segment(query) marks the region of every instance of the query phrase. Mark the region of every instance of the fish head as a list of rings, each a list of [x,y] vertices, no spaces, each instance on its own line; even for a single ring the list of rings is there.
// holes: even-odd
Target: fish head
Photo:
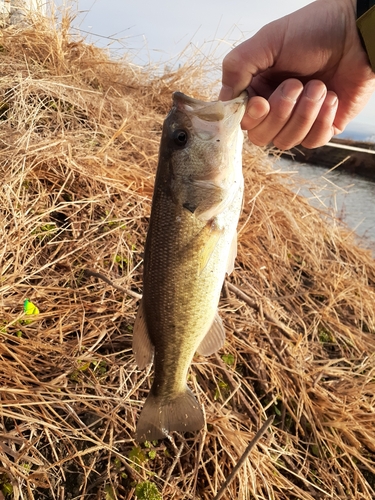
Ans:
[[[225,190],[238,178],[242,176],[242,165],[241,158],[243,138],[243,133],[240,127],[240,123],[245,111],[247,96],[246,91],[233,100],[207,102],[192,98],[180,92],[174,92],[173,97],[173,106],[164,123],[160,154],[161,162],[168,168],[170,183],[170,187],[174,197],[178,201],[187,201],[197,198],[197,191],[202,186],[202,196],[205,196],[209,187]]]

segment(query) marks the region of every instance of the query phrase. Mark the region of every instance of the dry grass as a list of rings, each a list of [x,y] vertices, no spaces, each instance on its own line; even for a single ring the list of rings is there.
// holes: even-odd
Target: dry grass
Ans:
[[[207,428],[200,433],[140,447],[133,441],[135,424],[150,385],[150,373],[137,370],[131,351],[131,335],[141,284],[142,257],[162,122],[170,106],[172,91],[179,90],[198,97],[207,96],[199,65],[193,63],[161,77],[132,65],[130,61],[112,62],[105,52],[70,37],[67,16],[59,27],[39,18],[27,28],[6,28],[0,34],[0,178],[1,289],[0,374],[0,489],[12,499],[134,498],[136,485],[145,481],[155,484],[165,499],[212,499],[263,421],[272,414],[276,420],[252,453],[223,497],[229,499],[373,499],[375,495],[375,263],[369,252],[356,247],[350,236],[290,191],[282,175],[272,170],[271,161],[259,150],[246,146],[244,164],[246,195],[240,228],[238,266],[224,289],[220,307],[227,331],[226,349],[208,359],[195,358],[189,382],[206,410]],[[85,269],[99,271],[129,291],[128,295],[102,281],[84,274]],[[40,314],[30,319],[23,314],[23,301],[28,298],[40,308]]]

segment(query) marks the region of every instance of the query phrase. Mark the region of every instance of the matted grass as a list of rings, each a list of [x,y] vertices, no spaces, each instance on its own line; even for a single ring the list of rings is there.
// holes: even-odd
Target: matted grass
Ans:
[[[125,61],[113,62],[105,52],[70,36],[67,15],[57,28],[51,20],[34,18],[27,27],[9,27],[0,33],[0,235],[1,299],[0,352],[0,490],[11,499],[121,498],[212,499],[267,416],[276,415],[273,423],[228,488],[224,499],[375,499],[375,263],[369,252],[356,246],[351,235],[290,190],[284,176],[272,170],[272,162],[263,151],[246,144],[244,153],[245,201],[239,228],[239,249],[236,269],[224,288],[220,308],[227,333],[225,348],[210,358],[195,357],[188,382],[204,407],[208,425],[202,432],[139,446],[133,440],[136,421],[149,389],[152,373],[138,370],[131,352],[132,329],[141,288],[142,259],[162,122],[171,105],[171,93],[177,89],[196,97],[212,98],[205,86],[202,67],[194,62],[161,76]],[[26,297],[41,310],[39,315],[27,316],[22,311]],[[104,274],[126,293],[87,273],[87,269]]]

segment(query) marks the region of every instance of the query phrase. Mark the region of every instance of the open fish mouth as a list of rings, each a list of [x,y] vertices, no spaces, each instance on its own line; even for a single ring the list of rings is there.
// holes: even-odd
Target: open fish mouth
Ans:
[[[173,92],[173,105],[180,110],[188,114],[192,114],[205,121],[216,122],[231,119],[240,123],[243,116],[248,98],[247,92],[242,92],[238,97],[228,101],[216,101],[208,102],[199,100],[186,95],[181,92]]]

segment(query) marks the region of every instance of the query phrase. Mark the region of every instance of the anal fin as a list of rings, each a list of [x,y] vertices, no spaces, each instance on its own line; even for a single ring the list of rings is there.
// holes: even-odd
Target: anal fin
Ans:
[[[198,354],[205,356],[209,356],[218,350],[224,345],[225,339],[225,332],[222,320],[217,311],[216,313],[213,322],[209,330],[201,342],[197,350]]]
[[[138,310],[133,329],[133,333],[132,348],[133,352],[137,365],[139,369],[143,369],[149,364],[153,361],[154,351],[154,347],[149,336],[145,316],[143,304],[143,300],[141,299]]]

